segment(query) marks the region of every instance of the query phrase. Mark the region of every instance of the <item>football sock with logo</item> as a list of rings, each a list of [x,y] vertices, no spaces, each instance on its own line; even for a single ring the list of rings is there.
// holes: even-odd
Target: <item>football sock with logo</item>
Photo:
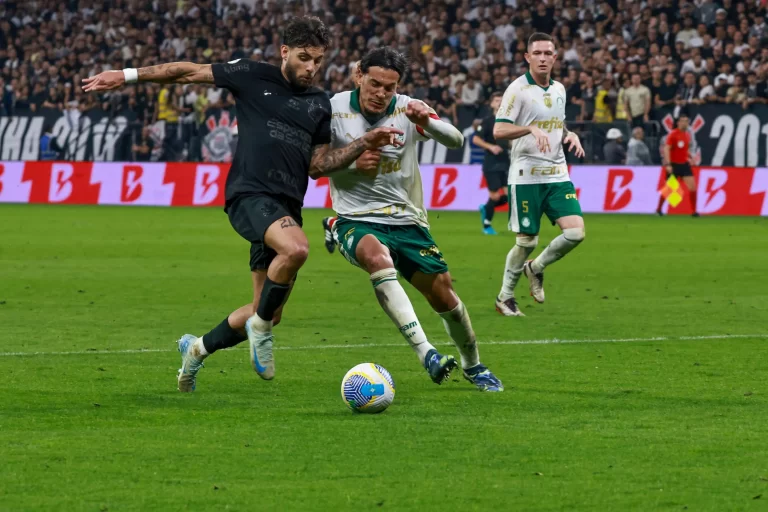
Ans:
[[[211,354],[218,350],[232,347],[246,340],[247,337],[231,327],[227,317],[219,324],[201,338],[203,347],[208,354]]]
[[[462,368],[467,369],[479,364],[479,354],[476,343],[476,339],[467,310],[461,300],[458,305],[453,310],[439,314],[443,321],[446,331],[454,342],[460,354],[461,358]]]
[[[290,285],[277,283],[266,277],[261,294],[256,314],[257,318],[252,317],[253,321],[251,325],[258,330],[263,332],[271,330],[271,325],[275,312],[284,302],[290,290]]]
[[[502,287],[498,298],[504,301],[514,297],[514,290],[523,270],[523,267],[529,256],[534,250],[538,241],[538,236],[522,236],[516,238],[516,244],[507,255]]]
[[[399,329],[402,335],[415,351],[420,362],[423,366],[426,354],[434,348],[429,342],[416,315],[410,300],[397,278],[397,272],[393,267],[372,273],[370,277],[378,301],[383,309]]]
[[[563,233],[551,241],[541,254],[532,262],[531,267],[534,273],[541,273],[545,267],[559,260],[567,254],[583,241],[585,233],[583,228],[568,228],[563,230]]]

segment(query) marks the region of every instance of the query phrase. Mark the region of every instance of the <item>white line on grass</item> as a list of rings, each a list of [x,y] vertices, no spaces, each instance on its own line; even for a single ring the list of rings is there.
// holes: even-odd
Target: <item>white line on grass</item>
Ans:
[[[629,338],[603,339],[556,339],[489,341],[480,342],[481,345],[539,345],[562,344],[613,343],[668,341],[711,340],[719,340],[749,338],[768,338],[768,334],[729,334],[694,336]],[[166,349],[141,349],[107,350],[58,351],[50,352],[0,352],[0,357],[21,357],[67,355],[91,355],[124,354],[163,353],[177,352],[175,348]],[[395,344],[333,344],[298,346],[277,346],[274,350],[295,350],[299,351],[308,350],[343,349],[370,348],[383,348],[404,347],[408,345],[404,342]],[[451,343],[442,342],[437,345],[451,345]]]

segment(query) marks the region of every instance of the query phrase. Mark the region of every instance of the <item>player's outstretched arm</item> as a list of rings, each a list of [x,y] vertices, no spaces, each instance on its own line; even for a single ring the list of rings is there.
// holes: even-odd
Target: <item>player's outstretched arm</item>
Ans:
[[[314,146],[310,163],[309,175],[313,180],[333,172],[347,168],[366,150],[379,148],[388,145],[398,146],[403,144],[396,137],[404,133],[400,130],[387,127],[381,127],[368,132],[364,136],[341,148],[332,149],[328,143]]]
[[[175,62],[171,63],[134,69],[130,68],[123,70],[110,70],[82,80],[84,92],[94,92],[112,90],[122,87],[125,83],[144,82],[151,82],[163,84],[214,83],[212,68],[210,64],[198,64],[187,62]]]

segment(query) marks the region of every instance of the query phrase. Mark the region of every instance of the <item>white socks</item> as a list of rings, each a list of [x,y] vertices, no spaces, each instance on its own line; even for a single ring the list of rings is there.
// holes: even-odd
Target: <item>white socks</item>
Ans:
[[[257,332],[262,333],[267,333],[271,332],[272,328],[272,321],[263,320],[258,314],[254,314],[246,321],[250,323],[251,329]]]
[[[394,268],[390,268],[371,273],[370,278],[377,298],[381,306],[399,329],[402,335],[415,351],[421,364],[423,365],[426,354],[434,348],[428,341],[424,332],[417,318],[410,300],[397,278],[397,272]]]
[[[202,337],[198,337],[192,345],[190,352],[192,356],[201,361],[206,358],[210,354],[206,350],[203,341]]]
[[[535,248],[538,242],[538,236],[521,236],[516,238],[516,244],[507,255],[502,287],[499,295],[499,299],[505,301],[513,297],[515,287],[522,273],[524,265],[528,258]]]
[[[445,327],[446,331],[454,342],[461,356],[462,368],[466,370],[479,364],[479,354],[476,343],[476,339],[467,310],[462,302],[459,302],[458,306],[449,312],[439,313]]]
[[[579,244],[585,237],[585,230],[582,228],[568,228],[563,230],[562,234],[552,240],[542,253],[532,262],[531,267],[534,273],[541,273],[545,267],[557,261],[567,254]]]

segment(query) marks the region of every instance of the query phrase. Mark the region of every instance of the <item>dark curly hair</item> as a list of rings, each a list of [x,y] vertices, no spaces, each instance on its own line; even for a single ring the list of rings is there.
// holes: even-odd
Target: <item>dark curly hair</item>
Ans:
[[[331,37],[328,29],[325,25],[319,18],[311,16],[305,16],[303,17],[294,17],[286,24],[283,33],[283,44],[292,48],[296,48],[317,47],[327,49],[331,41]]]
[[[362,57],[359,65],[362,72],[366,74],[371,67],[379,67],[396,71],[402,79],[406,71],[408,64],[406,56],[395,49],[388,47],[379,47],[369,52]]]

